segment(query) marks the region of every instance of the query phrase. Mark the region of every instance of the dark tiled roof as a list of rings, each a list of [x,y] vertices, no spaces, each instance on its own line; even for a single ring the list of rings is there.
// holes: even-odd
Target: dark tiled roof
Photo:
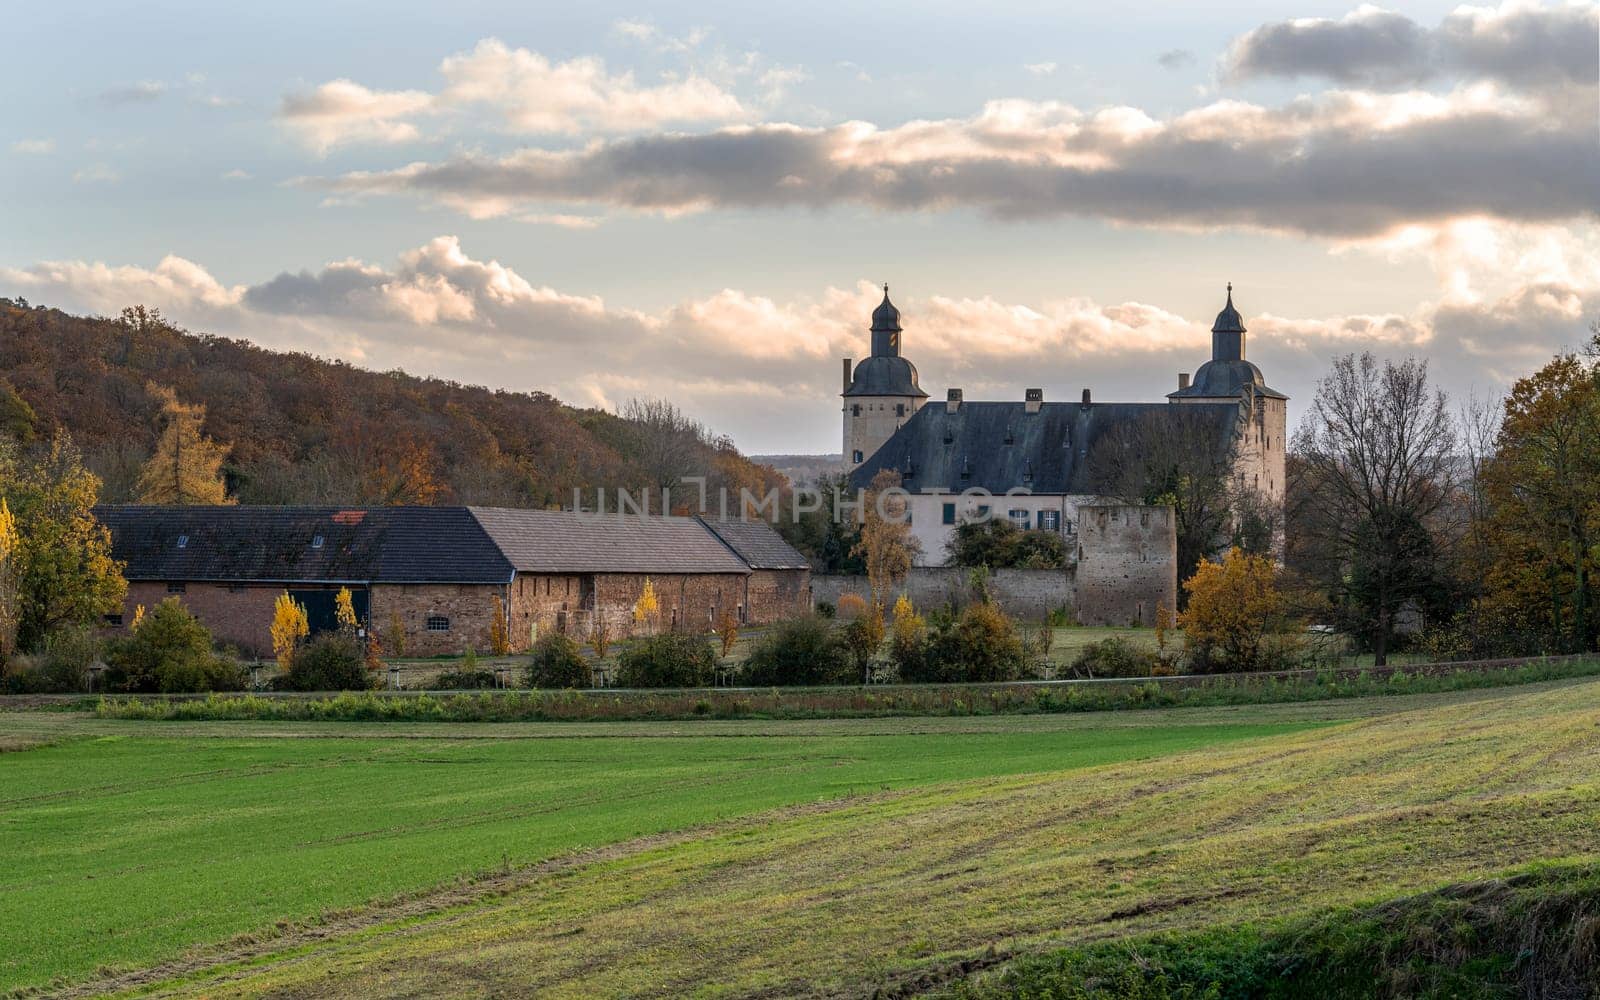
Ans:
[[[206,506],[102,506],[94,513],[111,531],[114,557],[126,563],[125,576],[137,580],[235,581],[301,582],[328,581],[503,583],[509,580],[513,569],[466,507],[399,507],[375,508]]]
[[[938,403],[924,406],[851,476],[851,488],[866,489],[874,475],[886,467],[900,473],[904,487],[914,493],[940,489],[956,494],[969,489],[982,489],[998,495],[1017,487],[1043,494],[1094,494],[1088,462],[1097,442],[1118,427],[1155,415],[1175,414],[1180,408],[1171,403],[1046,403],[1033,415],[1019,402],[963,402],[954,414]],[[1180,407],[1188,419],[1202,419],[1214,425],[1219,449],[1231,446],[1240,411],[1237,403],[1196,403]]]
[[[918,373],[914,365],[903,357],[888,355],[873,355],[857,364],[850,386],[843,394],[847,397],[858,396],[896,396],[927,397],[927,393],[920,388]]]
[[[1232,360],[1211,360],[1201,366],[1189,387],[1169,393],[1169,398],[1237,398],[1243,394],[1247,386],[1253,387],[1254,395],[1287,400],[1286,395],[1265,385],[1263,376],[1257,365],[1242,359]]]
[[[810,568],[807,559],[780,536],[769,523],[759,520],[746,520],[702,518],[702,523],[753,569],[797,569]]]
[[[667,517],[474,507],[471,512],[518,572],[705,573],[749,573],[749,568],[696,518]]]

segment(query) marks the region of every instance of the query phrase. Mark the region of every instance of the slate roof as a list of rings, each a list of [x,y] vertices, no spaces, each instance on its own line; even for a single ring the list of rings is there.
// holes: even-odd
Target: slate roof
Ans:
[[[104,506],[95,508],[96,517],[111,530],[113,557],[126,563],[125,576],[133,580],[307,582],[402,582],[505,583],[512,577],[512,566],[466,507],[390,507],[378,508],[211,506]]]
[[[1227,360],[1214,359],[1203,364],[1196,373],[1189,387],[1168,394],[1168,398],[1237,398],[1243,394],[1247,386],[1251,387],[1255,395],[1286,400],[1286,395],[1267,386],[1260,370],[1256,365],[1243,359]]]
[[[502,553],[519,572],[597,572],[671,574],[676,573],[719,573],[748,574],[751,569],[696,518],[474,507],[469,510]]]
[[[850,387],[842,394],[846,397],[861,396],[894,396],[925,397],[929,395],[920,387],[918,372],[914,365],[903,357],[891,355],[873,355],[856,364]]]
[[[1089,473],[1089,458],[1098,442],[1116,428],[1153,414],[1175,414],[1178,408],[1170,403],[1043,403],[1038,413],[1027,414],[1024,401],[1008,402],[963,402],[954,414],[938,403],[922,407],[874,454],[851,474],[850,487],[864,490],[878,471],[890,467],[901,474],[903,486],[912,492],[982,490],[998,495],[1016,487],[1040,494],[1093,494],[1097,491]],[[1240,411],[1237,402],[1183,404],[1186,419],[1202,419],[1214,425],[1219,449],[1231,446]]]
[[[808,560],[781,537],[769,523],[759,520],[748,520],[701,518],[706,527],[753,569],[796,569],[809,568]]]

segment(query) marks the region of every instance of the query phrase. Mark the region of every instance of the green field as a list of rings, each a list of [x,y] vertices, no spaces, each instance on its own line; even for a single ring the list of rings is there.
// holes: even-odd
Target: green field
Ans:
[[[877,988],[934,989],[1012,956],[1133,935],[1302,916],[1546,862],[1600,857],[1600,682],[1577,680],[1474,692],[1277,705],[1077,715],[605,724],[135,722],[46,713],[0,714],[10,751],[0,755],[0,990],[79,982],[81,991],[319,995],[857,995]]]

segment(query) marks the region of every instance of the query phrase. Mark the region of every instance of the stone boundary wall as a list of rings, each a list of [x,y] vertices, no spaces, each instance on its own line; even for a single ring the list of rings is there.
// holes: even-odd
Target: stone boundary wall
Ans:
[[[1070,613],[1074,608],[1074,569],[1062,570],[1003,569],[991,571],[989,588],[999,606],[1012,616],[1030,620],[1043,619],[1052,611],[1065,607]],[[962,567],[913,567],[901,589],[920,611],[949,604],[963,605],[975,599],[970,584],[971,569]],[[870,593],[866,576],[814,574],[811,579],[813,601],[818,604],[825,602],[836,605],[843,594],[853,592],[865,597]]]

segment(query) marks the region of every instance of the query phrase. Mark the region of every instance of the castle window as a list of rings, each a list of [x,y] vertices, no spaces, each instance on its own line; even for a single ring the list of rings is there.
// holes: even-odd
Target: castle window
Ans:
[[[853,404],[851,408],[852,416],[860,417],[861,413],[861,406],[858,404]]]
[[[864,455],[862,450],[854,450],[852,454],[852,461],[855,463],[860,463],[864,461]]]
[[[1039,530],[1060,531],[1060,511],[1054,510],[1039,510],[1037,517]]]
[[[426,620],[426,630],[430,632],[448,632],[450,628],[449,617],[441,615],[429,615]]]
[[[905,414],[905,404],[896,404],[896,415],[903,417]]]
[[[1030,513],[1027,509],[1011,509],[1008,513],[1009,518],[1015,526],[1021,529],[1028,529],[1030,520]]]
[[[945,525],[952,525],[956,524],[956,504],[952,502],[947,502],[943,504],[942,515],[942,523]]]

